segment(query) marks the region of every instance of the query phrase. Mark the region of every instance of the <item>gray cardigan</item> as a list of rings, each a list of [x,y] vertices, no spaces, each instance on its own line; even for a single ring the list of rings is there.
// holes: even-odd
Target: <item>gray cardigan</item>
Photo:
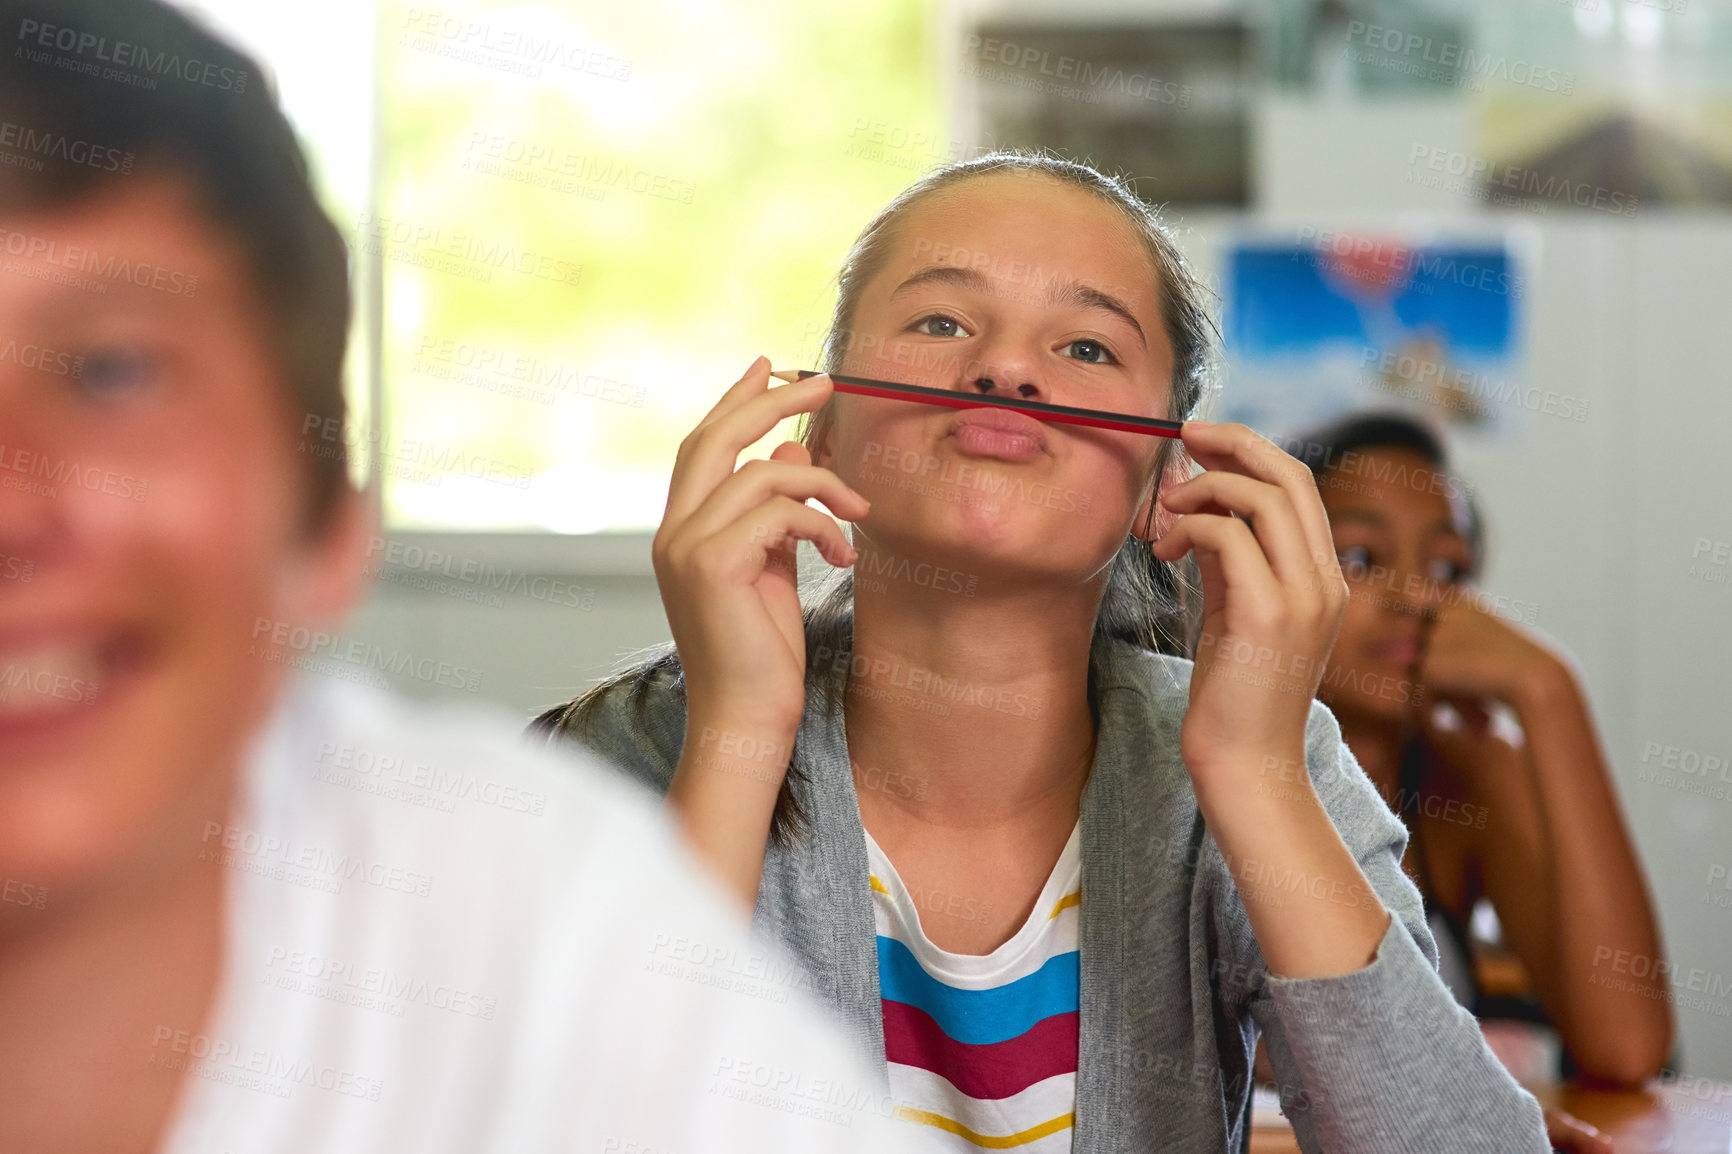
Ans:
[[[1255,1040],[1264,1036],[1289,1118],[1306,1153],[1548,1152],[1539,1105],[1504,1070],[1440,980],[1419,894],[1398,865],[1408,837],[1343,743],[1333,715],[1314,702],[1307,731],[1307,765],[1319,799],[1394,920],[1371,965],[1334,978],[1291,980],[1269,974],[1227,864],[1204,824],[1179,752],[1179,727],[1188,702],[1190,663],[1112,641],[1097,641],[1092,657],[1099,716],[1098,750],[1082,796],[1081,1031],[1074,1152],[1084,1154],[1221,1152],[1240,1148]],[[803,774],[790,784],[808,820],[808,832],[787,847],[769,846],[755,919],[809,969],[813,988],[860,1046],[884,1064],[881,1002],[866,848],[840,708],[828,708],[814,684],[794,753]],[[554,710],[542,722],[601,753],[653,788],[665,792],[682,749],[686,699],[676,666],[607,689],[576,731]],[[1282,883],[1293,893],[1311,880],[1298,875]],[[1268,868],[1247,860],[1240,871]]]

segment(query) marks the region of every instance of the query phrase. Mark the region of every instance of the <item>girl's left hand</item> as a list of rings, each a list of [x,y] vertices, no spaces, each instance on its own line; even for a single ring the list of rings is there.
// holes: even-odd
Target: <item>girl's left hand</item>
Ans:
[[[1558,671],[1559,661],[1549,650],[1518,628],[1481,607],[1464,589],[1461,596],[1451,596],[1431,627],[1419,676],[1430,697],[1474,703],[1491,699],[1515,705],[1527,689]]]
[[[1543,1108],[1548,1140],[1554,1149],[1569,1154],[1615,1154],[1613,1143],[1606,1134],[1595,1127],[1556,1107],[1548,1106]]]
[[[1160,494],[1160,504],[1179,519],[1151,548],[1156,559],[1171,562],[1194,550],[1203,586],[1204,615],[1191,683],[1190,701],[1181,732],[1181,753],[1194,778],[1217,765],[1267,765],[1270,756],[1303,760],[1305,730],[1310,707],[1347,604],[1348,590],[1338,564],[1325,511],[1308,467],[1243,425],[1186,421],[1180,435],[1191,457],[1207,471]]]

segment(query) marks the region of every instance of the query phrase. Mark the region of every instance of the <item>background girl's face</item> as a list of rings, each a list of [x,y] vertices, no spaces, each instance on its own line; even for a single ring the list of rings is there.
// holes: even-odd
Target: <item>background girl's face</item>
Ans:
[[[1469,548],[1459,532],[1447,495],[1449,482],[1423,455],[1408,449],[1378,448],[1344,457],[1344,463],[1323,473],[1319,488],[1351,596],[1318,696],[1337,711],[1393,719],[1410,718],[1423,703],[1418,676],[1432,618],[1469,567]]]
[[[1094,194],[1042,175],[996,173],[966,181],[921,200],[899,221],[885,265],[862,290],[843,365],[852,374],[956,390],[1151,416],[1166,416],[1174,357],[1164,329],[1156,273],[1134,228]],[[995,581],[1089,580],[1110,560],[1146,505],[1157,442],[1145,436],[1043,423],[998,410],[954,410],[843,395],[833,400],[833,421],[817,457],[874,503],[856,544],[902,556],[946,559],[965,572],[991,571]]]

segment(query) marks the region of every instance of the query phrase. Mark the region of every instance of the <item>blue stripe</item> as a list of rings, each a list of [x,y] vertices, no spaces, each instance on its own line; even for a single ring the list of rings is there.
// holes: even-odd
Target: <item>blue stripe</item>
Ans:
[[[1080,990],[1079,953],[1074,950],[1052,957],[1036,972],[1005,985],[985,990],[955,989],[929,975],[904,943],[881,935],[876,939],[882,998],[914,1006],[928,1013],[953,1041],[971,1045],[989,1045],[1018,1037],[1051,1015],[1079,1012]]]

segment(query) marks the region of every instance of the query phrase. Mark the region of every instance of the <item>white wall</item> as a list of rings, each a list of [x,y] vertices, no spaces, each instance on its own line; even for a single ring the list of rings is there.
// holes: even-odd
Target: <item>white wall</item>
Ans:
[[[1584,424],[1537,416],[1496,442],[1459,444],[1458,463],[1483,495],[1492,534],[1488,589],[1539,605],[1538,626],[1567,645],[1580,662],[1629,818],[1658,898],[1669,956],[1707,991],[1677,1009],[1685,1066],[1694,1074],[1732,1081],[1732,911],[1709,903],[1712,867],[1732,873],[1732,768],[1712,798],[1641,779],[1648,743],[1732,761],[1732,583],[1713,584],[1690,575],[1696,541],[1732,542],[1732,348],[1732,217],[1667,215],[1646,208],[1635,221],[1603,219],[1594,214],[1486,215],[1452,194],[1417,188],[1405,179],[1415,144],[1472,151],[1469,113],[1458,101],[1342,105],[1272,97],[1259,108],[1255,139],[1260,228],[1351,222],[1368,225],[1516,222],[1537,229],[1539,258],[1527,297],[1526,364],[1530,383],[1590,400]],[[482,671],[481,693],[523,712],[566,697],[630,650],[668,638],[667,628],[641,548],[638,574],[569,578],[595,591],[590,611],[530,601],[496,608],[383,585],[358,622],[360,633],[388,645],[462,661]],[[1233,221],[1198,215],[1186,243],[1199,263],[1209,267]],[[411,693],[444,692],[412,681],[402,686]],[[1732,565],[1711,570],[1732,579]]]

